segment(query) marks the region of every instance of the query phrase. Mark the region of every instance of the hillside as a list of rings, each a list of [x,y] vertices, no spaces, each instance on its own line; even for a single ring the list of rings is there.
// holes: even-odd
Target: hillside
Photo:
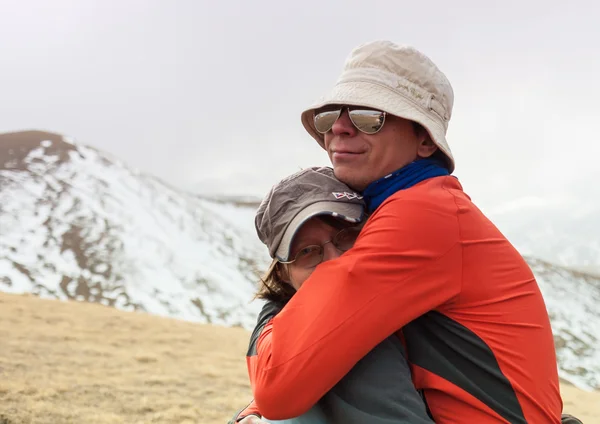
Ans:
[[[251,398],[244,358],[249,333],[244,329],[198,324],[139,313],[125,312],[101,305],[40,299],[29,295],[0,294],[0,424],[84,423],[88,424],[183,423],[224,423]],[[600,415],[600,393],[583,391],[565,384],[562,389],[566,411],[579,415],[587,424],[597,422]]]
[[[17,293],[30,292],[45,297],[75,299],[203,322],[248,326],[253,324],[258,305],[249,303],[253,292],[258,268],[263,268],[263,248],[255,235],[248,231],[253,221],[254,207],[241,202],[212,201],[171,187],[153,177],[128,168],[116,158],[52,133],[30,131],[0,135],[0,290]]]

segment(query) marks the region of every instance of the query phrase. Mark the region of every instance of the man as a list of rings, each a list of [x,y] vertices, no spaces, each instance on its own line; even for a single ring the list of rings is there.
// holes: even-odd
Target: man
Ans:
[[[453,176],[454,159],[445,137],[453,106],[453,89],[444,75],[431,60],[417,50],[384,41],[364,44],[353,50],[334,89],[322,100],[301,115],[305,128],[329,154],[337,178],[364,195],[370,216],[353,248],[338,258],[320,265],[280,313],[267,303],[251,342],[255,348],[247,360],[256,404],[261,413],[273,419],[298,416],[308,410],[377,344],[398,330],[402,330],[413,375],[413,383],[422,393],[435,423],[559,423],[562,408],[553,339],[546,308],[532,272],[517,251],[471,201]]]

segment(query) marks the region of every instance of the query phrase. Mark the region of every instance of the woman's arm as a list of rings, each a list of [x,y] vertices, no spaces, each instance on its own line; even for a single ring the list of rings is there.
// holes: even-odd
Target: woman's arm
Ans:
[[[273,317],[277,315],[284,305],[271,301],[267,301],[257,319],[257,323],[250,340],[250,345],[248,351],[248,356],[255,348],[256,338],[261,332],[264,327]],[[259,424],[265,422],[259,419],[263,417],[253,399],[250,404],[236,414],[228,424],[242,423],[243,424]]]

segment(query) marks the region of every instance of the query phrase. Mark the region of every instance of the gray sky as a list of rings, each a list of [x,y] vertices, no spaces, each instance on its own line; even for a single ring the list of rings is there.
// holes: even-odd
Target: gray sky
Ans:
[[[416,46],[434,60],[454,85],[455,104],[448,137],[457,161],[456,174],[476,202],[491,207],[523,197],[569,195],[599,203],[600,141],[597,130],[600,119],[600,9],[599,2],[503,1],[494,6],[482,1],[264,1],[104,0],[0,1],[0,132],[32,128],[61,132],[120,157],[132,166],[156,175],[176,185],[207,193],[263,195],[276,180],[304,166],[329,163],[326,154],[303,130],[299,117],[302,110],[332,86],[353,46],[379,38]]]

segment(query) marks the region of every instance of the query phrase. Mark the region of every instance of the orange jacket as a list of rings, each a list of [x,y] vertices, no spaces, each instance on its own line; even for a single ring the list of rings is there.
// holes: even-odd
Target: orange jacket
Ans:
[[[353,248],[339,258],[320,265],[279,314],[263,323],[253,337],[247,363],[256,404],[261,413],[272,419],[290,418],[304,413],[341,379],[362,357],[388,336],[402,328],[405,337],[415,386],[422,391],[435,422],[440,424],[461,422],[494,423],[559,423],[562,408],[553,338],[546,308],[533,274],[519,253],[471,201],[454,177],[447,176],[429,179],[392,195],[370,217]]]

